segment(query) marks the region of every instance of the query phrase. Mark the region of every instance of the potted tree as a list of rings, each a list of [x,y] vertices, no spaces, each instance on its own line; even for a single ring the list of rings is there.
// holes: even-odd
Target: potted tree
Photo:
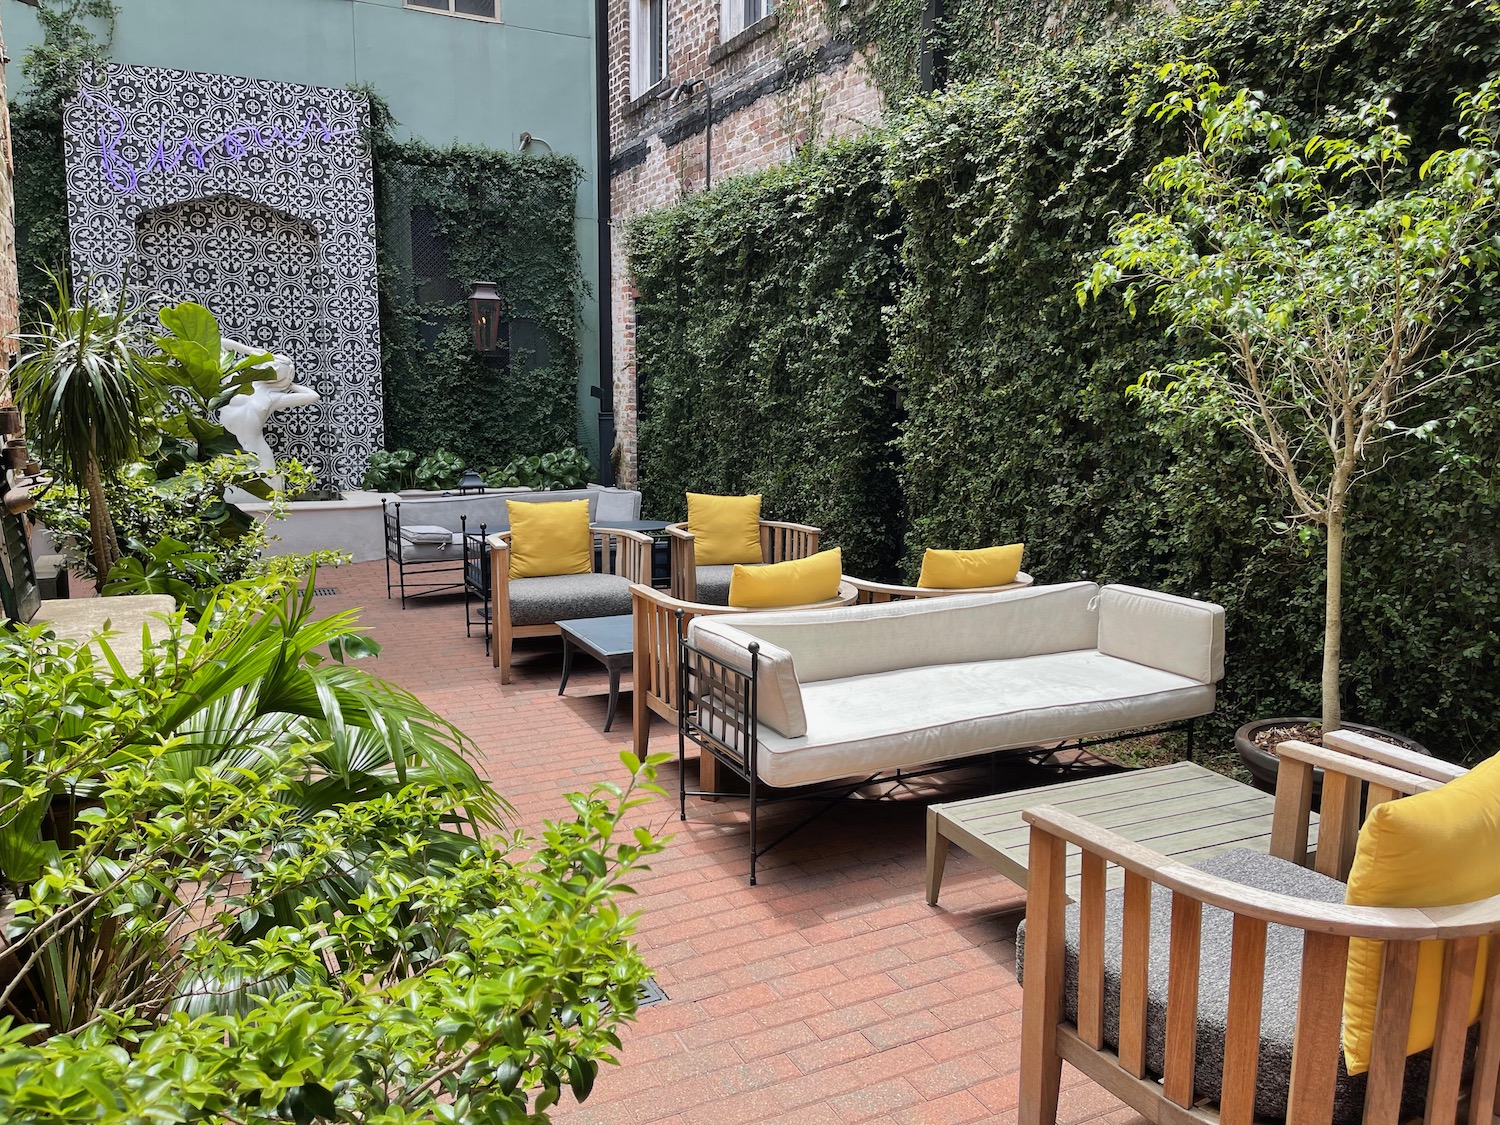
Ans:
[[[1408,165],[1411,138],[1397,126],[1387,100],[1367,101],[1326,135],[1295,136],[1286,119],[1263,107],[1262,94],[1220,86],[1211,68],[1181,63],[1164,68],[1161,77],[1176,88],[1151,110],[1159,120],[1188,119],[1192,138],[1187,153],[1162,160],[1144,179],[1146,208],[1122,224],[1078,291],[1080,303],[1119,283],[1131,312],[1145,299],[1183,338],[1209,343],[1203,355],[1141,376],[1130,391],[1148,410],[1189,414],[1238,430],[1285,485],[1296,511],[1288,526],[1325,539],[1326,584],[1321,683],[1321,731],[1343,726],[1340,687],[1343,572],[1347,517],[1361,482],[1380,462],[1386,445],[1435,427],[1444,411],[1441,388],[1461,376],[1480,341],[1477,333],[1458,332],[1459,313],[1476,280],[1495,269],[1500,218],[1500,162],[1490,128],[1500,90],[1493,82],[1458,98],[1459,134],[1467,147],[1433,154],[1414,171]]]

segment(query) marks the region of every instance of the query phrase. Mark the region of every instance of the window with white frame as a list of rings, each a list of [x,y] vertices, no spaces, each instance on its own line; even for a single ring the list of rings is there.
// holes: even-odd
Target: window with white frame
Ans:
[[[480,19],[495,20],[499,18],[499,0],[403,0],[406,7],[446,14]]]
[[[640,97],[667,76],[668,56],[668,0],[631,0],[631,97]]]
[[[775,9],[775,0],[721,0],[721,41],[727,41],[770,14]]]

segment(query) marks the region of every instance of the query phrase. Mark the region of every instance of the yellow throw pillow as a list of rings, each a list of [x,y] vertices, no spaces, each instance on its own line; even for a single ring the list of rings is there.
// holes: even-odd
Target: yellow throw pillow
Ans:
[[[1016,581],[1020,568],[1024,544],[1016,544],[964,551],[926,550],[917,585],[922,588],[949,589],[967,589],[1005,585]]]
[[[509,575],[510,579],[589,573],[593,572],[593,544],[589,521],[589,502],[585,500],[542,502],[506,501],[511,533]]]
[[[842,573],[840,549],[834,548],[805,558],[775,564],[751,566],[736,565],[732,571],[728,602],[731,607],[746,608],[769,608],[810,604],[829,600],[837,596]]]
[[[758,494],[743,496],[720,496],[688,492],[687,497],[687,529],[694,537],[695,561],[698,566],[759,563],[763,561],[759,524],[762,496]]]
[[[1382,803],[1370,815],[1361,829],[1347,886],[1346,901],[1351,905],[1418,908],[1465,904],[1500,894],[1500,815],[1500,759],[1500,754],[1437,789]],[[1343,1018],[1343,1045],[1349,1074],[1368,1071],[1382,966],[1383,942],[1353,938],[1349,947]],[[1445,942],[1422,942],[1406,1053],[1412,1054],[1430,1047],[1434,1040]],[[1469,1014],[1470,1024],[1478,1018],[1488,953],[1487,942],[1481,944]]]

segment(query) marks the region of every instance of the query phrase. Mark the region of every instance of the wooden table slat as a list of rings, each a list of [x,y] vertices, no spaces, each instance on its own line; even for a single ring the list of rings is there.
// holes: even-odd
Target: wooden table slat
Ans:
[[[1025,887],[1029,829],[1021,817],[1022,810],[1049,803],[1173,858],[1192,863],[1237,848],[1269,851],[1275,798],[1189,762],[1170,765],[932,806],[939,836],[960,846],[1017,884]],[[1082,859],[1077,849],[1069,848],[1066,862],[1068,895],[1077,897]],[[1106,884],[1112,889],[1124,884],[1123,870],[1110,866]],[[1309,834],[1309,848],[1317,842],[1316,816]]]

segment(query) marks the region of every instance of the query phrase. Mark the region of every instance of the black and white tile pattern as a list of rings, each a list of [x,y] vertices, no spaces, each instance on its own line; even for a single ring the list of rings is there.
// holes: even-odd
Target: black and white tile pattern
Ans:
[[[171,301],[196,300],[214,311],[225,335],[293,357],[299,382],[317,388],[324,402],[274,415],[268,436],[278,455],[296,458],[316,471],[323,485],[354,487],[383,438],[373,184],[365,136],[369,109],[364,99],[348,91],[188,71],[106,64],[87,79],[65,114],[65,146],[73,276],[116,290],[127,275],[133,296],[152,308]]]

